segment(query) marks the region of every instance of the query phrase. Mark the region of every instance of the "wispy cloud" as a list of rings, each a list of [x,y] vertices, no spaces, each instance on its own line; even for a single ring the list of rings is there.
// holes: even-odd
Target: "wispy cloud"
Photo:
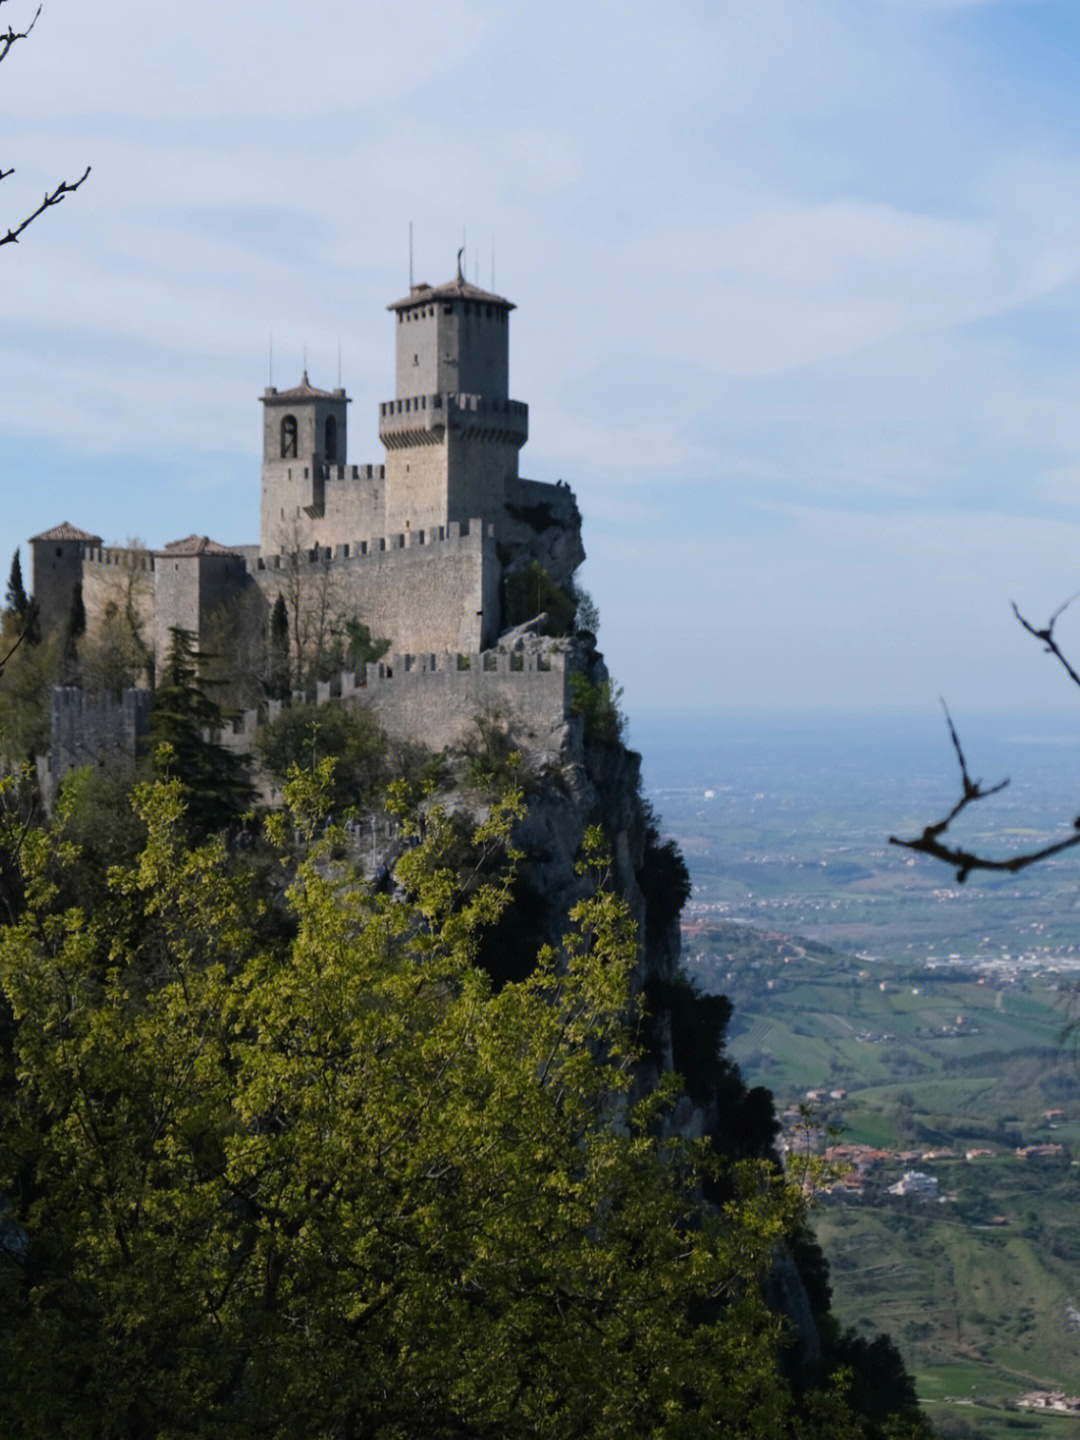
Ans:
[[[351,458],[378,459],[374,406],[391,388],[392,329],[382,307],[407,285],[407,230],[415,222],[417,278],[446,279],[465,231],[471,272],[515,299],[512,388],[533,410],[525,472],[574,482],[586,503],[590,581],[604,609],[607,644],[633,695],[644,695],[674,648],[701,642],[724,670],[723,704],[784,693],[793,704],[887,696],[890,675],[904,674],[903,691],[959,663],[954,624],[934,624],[934,595],[966,623],[963,655],[995,654],[991,594],[1030,564],[1051,593],[1075,586],[1071,486],[1080,472],[1076,338],[1080,307],[1080,159],[1073,78],[1045,63],[1076,23],[1072,0],[755,0],[670,0],[662,14],[642,0],[538,7],[507,0],[293,4],[164,0],[93,7],[48,0],[37,28],[0,74],[1,162],[19,169],[0,189],[0,215],[12,213],[54,179],[93,162],[91,183],[3,258],[5,325],[0,340],[0,441],[7,466],[33,466],[36,484],[10,487],[1,546],[65,516],[114,536],[171,525],[253,537],[257,521],[256,394],[267,378],[271,333],[278,379],[298,373],[305,349],[314,378],[336,377],[338,344],[352,395]],[[635,524],[654,567],[626,559]],[[686,693],[708,689],[681,666]]]

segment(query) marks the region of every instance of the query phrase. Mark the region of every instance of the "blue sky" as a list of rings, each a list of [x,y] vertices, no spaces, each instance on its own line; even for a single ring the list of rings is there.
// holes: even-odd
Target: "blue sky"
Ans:
[[[585,514],[586,582],[602,609],[602,644],[631,709],[926,711],[944,694],[956,710],[1068,708],[1075,696],[1010,617],[1011,598],[1040,622],[1080,586],[1080,12],[1074,0],[691,0],[528,4],[523,0],[309,0],[309,4],[47,0],[35,31],[0,67],[0,166],[18,168],[0,187],[0,224],[9,222],[58,179],[94,165],[85,189],[1,253],[0,458],[4,479],[0,554],[64,519],[119,542],[136,535],[156,545],[198,529],[228,543],[258,538],[258,404],[273,338],[275,382],[294,383],[306,352],[313,383],[336,384],[339,344],[351,407],[350,460],[379,461],[375,407],[393,391],[393,327],[384,307],[408,288],[408,223],[415,224],[416,279],[448,280],[464,234],[470,274],[514,299],[511,391],[532,410],[522,473],[574,486]],[[1080,656],[1080,602],[1060,628]],[[29,18],[29,0],[9,0],[4,19]]]

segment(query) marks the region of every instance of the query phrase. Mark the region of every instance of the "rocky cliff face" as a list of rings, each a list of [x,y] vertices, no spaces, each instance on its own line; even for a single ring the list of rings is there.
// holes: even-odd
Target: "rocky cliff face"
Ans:
[[[597,825],[604,834],[611,857],[613,886],[627,902],[641,938],[638,978],[648,1011],[640,1085],[651,1086],[662,1070],[678,1069],[686,1090],[669,1118],[672,1126],[687,1136],[709,1135],[718,1150],[733,1159],[774,1157],[775,1119],[769,1092],[749,1089],[723,1053],[723,1037],[731,1006],[720,997],[699,996],[681,971],[679,915],[690,889],[683,859],[673,844],[662,840],[657,819],[641,791],[641,757],[626,747],[608,673],[590,635],[567,642],[578,689],[575,712],[558,730],[545,734],[509,734],[506,741],[523,748],[528,810],[513,837],[523,856],[513,904],[499,926],[485,938],[480,959],[499,982],[521,978],[541,943],[557,946],[566,929],[568,911],[592,882],[575,871],[587,828]],[[804,1364],[816,1362],[821,1350],[813,1308],[795,1256],[783,1251],[776,1257],[769,1302],[789,1320],[797,1359]],[[547,644],[526,630],[501,642],[519,648]]]

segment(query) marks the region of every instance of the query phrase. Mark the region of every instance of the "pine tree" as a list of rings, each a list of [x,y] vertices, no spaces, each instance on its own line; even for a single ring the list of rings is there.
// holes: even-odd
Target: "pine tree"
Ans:
[[[207,692],[193,633],[180,627],[171,627],[172,641],[164,672],[155,691],[150,727],[150,742],[155,770],[180,779],[190,834],[200,837],[222,829],[239,819],[251,800],[251,788],[245,776],[241,759],[209,737],[220,729],[223,717],[220,708]]]

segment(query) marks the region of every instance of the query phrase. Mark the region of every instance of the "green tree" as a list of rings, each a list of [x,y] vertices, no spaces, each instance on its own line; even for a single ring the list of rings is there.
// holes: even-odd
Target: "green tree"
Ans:
[[[40,625],[36,606],[26,592],[22,575],[20,552],[18,547],[13,555],[5,597],[5,608],[15,634],[24,638],[26,645],[36,645],[40,639]]]
[[[288,699],[291,690],[290,667],[289,618],[284,595],[278,593],[271,614],[269,640],[269,677],[267,689],[270,697],[281,700]]]
[[[9,611],[0,625],[0,652],[3,656],[0,689],[0,757],[9,762],[16,762],[39,755],[49,745],[51,689],[61,680],[62,664],[59,644],[54,636],[40,644],[21,643]]]
[[[22,576],[20,551],[18,547],[13,554],[5,596],[5,607],[20,628],[24,625],[29,603]]]
[[[388,749],[386,738],[368,710],[361,708],[346,708],[341,704],[305,705],[287,707],[271,722],[258,729],[256,742],[262,761],[279,782],[284,782],[295,768],[313,768],[324,759],[332,758],[336,761],[329,786],[335,811],[371,801],[378,786],[384,780]]]
[[[583,718],[586,743],[614,745],[620,743],[625,731],[626,721],[621,709],[622,689],[605,676],[595,681],[582,671],[572,671],[569,676],[571,712]]]
[[[507,628],[523,623],[545,613],[548,618],[543,632],[554,637],[568,634],[572,627],[575,609],[575,599],[555,582],[546,569],[535,559],[526,565],[509,573],[504,582],[504,622]]]
[[[299,840],[308,853],[290,873],[282,925],[268,926],[264,900],[231,866],[220,838],[189,848],[178,779],[141,786],[135,800],[148,840],[135,861],[115,867],[92,908],[63,903],[56,878],[72,857],[52,834],[36,831],[20,851],[28,903],[23,917],[0,935],[0,981],[13,1021],[7,1104],[0,1107],[0,1194],[5,1197],[0,1285],[0,1379],[9,1433],[20,1437],[325,1437],[490,1436],[855,1437],[863,1432],[835,1386],[798,1405],[778,1363],[782,1326],[761,1297],[774,1252],[804,1212],[803,1195],[760,1162],[734,1166],[724,1207],[703,1210],[699,1190],[716,1157],[665,1129],[674,1082],[642,1098],[637,1083],[636,936],[623,904],[607,890],[594,840],[592,896],[577,906],[561,953],[543,950],[529,979],[494,990],[473,961],[478,935],[502,913],[512,872],[490,870],[521,807],[510,794],[473,833],[473,882],[446,864],[453,827],[434,809],[397,868],[404,901],[373,895],[313,841],[324,822],[329,761],[314,780],[296,776],[268,838],[284,859]]]
[[[365,665],[381,659],[390,649],[391,641],[385,638],[373,637],[369,626],[354,616],[344,621],[343,626],[346,641],[344,653],[347,666],[358,671]]]
[[[220,708],[208,693],[201,675],[194,634],[179,627],[171,627],[171,648],[154,694],[149,736],[153,765],[161,773],[177,776],[181,783],[190,835],[200,837],[235,822],[250,804],[251,792],[240,757],[222,747],[214,737],[223,723]]]

